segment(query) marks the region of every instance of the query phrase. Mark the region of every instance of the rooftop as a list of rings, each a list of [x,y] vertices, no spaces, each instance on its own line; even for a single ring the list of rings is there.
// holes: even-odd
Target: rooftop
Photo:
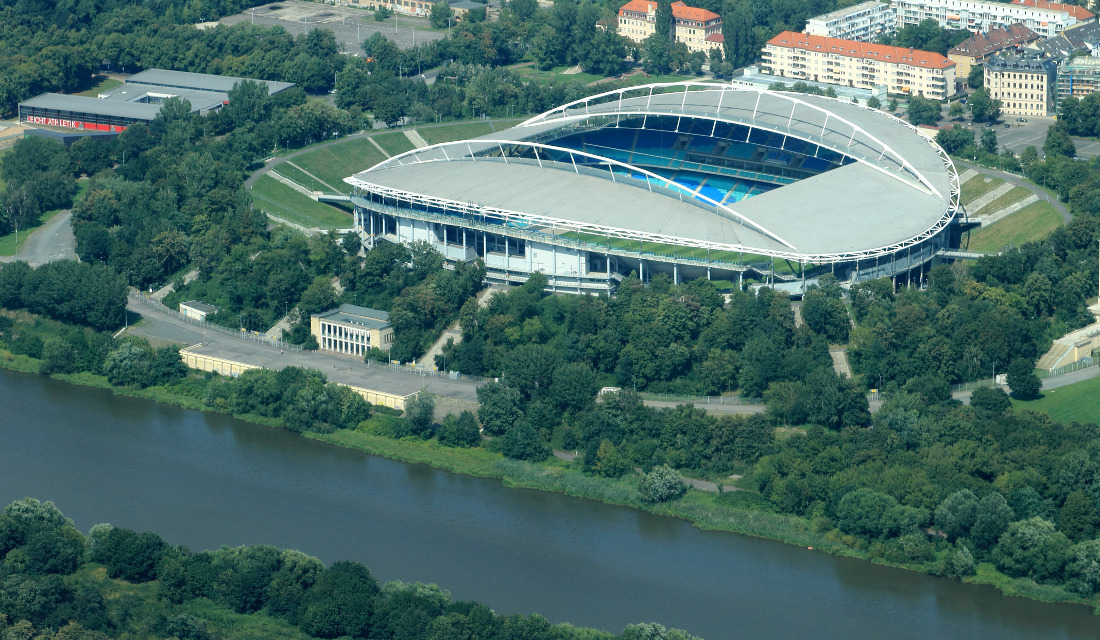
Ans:
[[[705,22],[720,18],[719,14],[700,8],[688,6],[680,0],[671,4],[673,18]],[[619,8],[619,16],[628,11],[645,14],[656,11],[657,2],[650,0],[632,0]]]
[[[1046,0],[1012,0],[1012,4],[1028,6],[1036,8],[1062,12],[1067,13],[1079,21],[1086,21],[1092,19],[1094,15],[1083,7],[1077,5],[1054,2],[1050,2]]]
[[[209,314],[215,313],[220,310],[218,307],[196,300],[191,300],[181,303],[181,306],[186,306],[199,311]]]
[[[338,308],[320,313],[313,316],[330,321],[363,326],[374,329],[383,329],[390,326],[388,312],[368,308],[350,304],[341,304]]]
[[[157,69],[151,69],[129,76],[126,80],[126,84],[138,84],[179,89],[188,89],[202,91],[209,91],[225,93],[232,89],[237,83],[249,78],[245,78]],[[291,83],[263,80],[253,80],[267,86],[270,95],[295,86]]]
[[[1076,52],[1089,48],[1090,43],[1094,47],[1100,47],[1100,25],[1096,22],[1089,22],[1065,30],[1057,36],[1033,43],[1028,48],[1040,51],[1044,55],[1057,58],[1066,58]]]
[[[1021,23],[1015,23],[1006,28],[995,27],[984,33],[977,33],[948,51],[949,56],[953,54],[980,58],[1004,49],[1029,43],[1039,39],[1039,35]]]
[[[1051,74],[1055,73],[1057,69],[1057,65],[1055,61],[1048,59],[1040,59],[1028,57],[1012,56],[994,56],[986,61],[985,65],[987,70],[1003,71],[1008,70],[1035,73],[1044,73]]]
[[[814,22],[825,22],[842,18],[876,8],[888,7],[891,5],[875,0],[869,0],[869,1],[837,10],[818,16],[808,19]]]
[[[767,44],[773,46],[825,52],[848,57],[876,60],[893,64],[902,64],[933,69],[944,69],[955,66],[954,62],[938,53],[870,43],[785,31],[772,38]]]

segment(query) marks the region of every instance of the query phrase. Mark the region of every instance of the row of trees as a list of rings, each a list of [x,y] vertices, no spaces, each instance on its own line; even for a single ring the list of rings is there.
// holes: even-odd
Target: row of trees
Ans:
[[[103,330],[118,328],[123,325],[126,299],[126,284],[117,274],[102,266],[67,260],[59,260],[33,268],[21,261],[0,265],[0,307],[13,310],[24,309],[56,320]]]
[[[405,638],[453,638],[577,640],[696,640],[687,633],[653,624],[630,625],[619,635],[548,622],[539,615],[498,615],[480,603],[453,601],[450,594],[436,586],[395,582],[380,585],[365,565],[339,560],[328,566],[301,552],[261,545],[194,552],[184,546],[171,546],[157,534],[97,524],[86,537],[51,503],[28,498],[9,504],[0,516],[0,553],[6,558],[0,569],[0,633],[6,638],[53,638],[69,640],[100,640],[138,636],[201,640],[231,636],[239,630],[232,614],[251,614],[253,622],[288,624],[313,637],[326,639],[339,637],[390,640]],[[94,567],[102,565],[109,580],[99,579]],[[200,598],[210,601],[200,608],[189,605]]]

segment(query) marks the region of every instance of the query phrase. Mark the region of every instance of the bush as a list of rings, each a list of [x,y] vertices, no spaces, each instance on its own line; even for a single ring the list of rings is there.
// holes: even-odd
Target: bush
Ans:
[[[670,501],[681,497],[687,492],[687,487],[681,474],[676,470],[666,465],[660,465],[653,468],[642,480],[639,485],[639,493],[642,500],[653,503]]]

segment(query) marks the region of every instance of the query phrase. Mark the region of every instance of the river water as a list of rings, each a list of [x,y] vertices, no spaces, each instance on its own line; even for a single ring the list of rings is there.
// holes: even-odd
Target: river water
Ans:
[[[379,579],[438,583],[457,599],[482,601],[500,613],[537,612],[551,619],[618,632],[629,622],[654,621],[708,638],[921,639],[943,638],[1044,639],[1100,637],[1100,620],[1086,607],[1044,604],[1001,596],[997,591],[731,534],[698,531],[686,522],[555,494],[504,488],[498,481],[466,477],[313,442],[281,430],[53,381],[48,378],[0,371],[0,503],[30,496],[53,501],[85,531],[98,522],[159,533],[169,541],[200,549],[263,543],[301,550],[329,562],[345,558],[365,563]]]

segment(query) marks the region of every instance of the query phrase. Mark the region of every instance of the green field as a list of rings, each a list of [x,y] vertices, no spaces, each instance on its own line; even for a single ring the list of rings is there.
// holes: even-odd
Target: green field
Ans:
[[[993,214],[1016,202],[1018,202],[1028,197],[1032,192],[1025,188],[1017,186],[1006,193],[996,198],[991,202],[977,211],[969,213],[972,216],[984,216]]]
[[[376,143],[392,156],[397,155],[412,150],[415,146],[402,131],[394,131],[389,133],[377,134],[372,137]]]
[[[77,93],[76,95],[91,97],[97,97],[99,93],[109,90],[122,85],[122,81],[103,76],[96,85],[84,91]]]
[[[502,120],[465,122],[427,127],[416,130],[427,143],[432,144],[473,138],[503,130],[521,121],[520,119],[506,119]]]
[[[316,148],[293,158],[295,164],[333,186],[342,186],[344,178],[366,169],[384,160],[385,156],[367,139],[359,138]]]
[[[329,205],[315,201],[268,176],[261,176],[253,185],[251,192],[255,207],[278,217],[303,226],[329,229],[350,227],[352,223],[351,216],[345,212]]]
[[[980,174],[965,182],[961,187],[960,200],[965,206],[1004,183],[1003,179],[992,177],[984,174]],[[988,178],[988,183],[984,180]]]
[[[1045,238],[1049,233],[1062,224],[1062,217],[1049,202],[1039,201],[1028,206],[1015,213],[988,226],[971,233],[969,244],[969,250],[980,252],[997,252],[1008,246],[1019,246],[1026,242]]]
[[[346,189],[341,189],[337,190],[337,185],[328,185],[310,176],[304,171],[289,162],[284,162],[273,168],[273,171],[311,190],[332,193],[344,193]],[[342,186],[346,183],[340,183]]]
[[[1025,402],[1013,400],[1014,407],[1044,412],[1050,415],[1052,419],[1062,423],[1081,422],[1100,423],[1100,378],[1094,378],[1066,386],[1044,391],[1040,399]]]

